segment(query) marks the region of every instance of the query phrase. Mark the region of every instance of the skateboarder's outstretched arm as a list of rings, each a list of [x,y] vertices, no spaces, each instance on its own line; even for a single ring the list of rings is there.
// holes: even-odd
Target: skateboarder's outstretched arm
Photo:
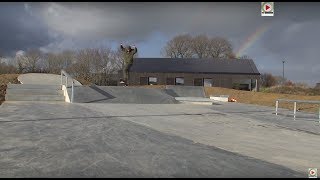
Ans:
[[[125,47],[124,49],[122,42],[120,46],[120,47],[122,51],[125,51]]]
[[[133,52],[133,55],[137,53],[137,49],[134,45],[132,47],[134,48],[130,50],[134,51]],[[130,46],[130,48],[131,48],[131,47]]]

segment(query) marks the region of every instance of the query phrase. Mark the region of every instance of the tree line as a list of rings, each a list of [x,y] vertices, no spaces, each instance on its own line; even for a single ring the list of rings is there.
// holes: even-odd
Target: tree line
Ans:
[[[250,58],[246,55],[240,57],[236,57],[235,53],[233,51],[233,47],[231,43],[228,39],[221,37],[210,37],[204,34],[193,36],[189,34],[181,34],[183,35],[178,35],[169,40],[166,44],[161,51],[161,53],[164,57],[177,58],[203,58],[226,59],[246,59]]]
[[[109,47],[105,48],[89,48],[77,50],[67,50],[60,52],[52,53],[54,52],[44,53],[38,49],[32,49],[28,50],[21,54],[16,55],[11,61],[10,63],[5,63],[0,61],[0,74],[11,73],[45,73],[60,74],[61,69],[65,69],[69,73],[75,77],[90,82],[94,83],[98,85],[113,85],[117,84],[113,80],[112,76],[122,69],[123,63],[123,58],[122,53],[120,49],[113,50]]]
[[[22,54],[16,55],[9,64],[0,61],[0,73],[45,73],[60,74],[60,70],[64,69],[73,76],[100,85],[110,85],[110,81],[115,78],[111,77],[123,68],[124,63],[122,51],[121,51],[119,46],[115,51],[109,47],[103,48],[89,48],[77,50],[65,50],[61,52],[53,53],[54,52],[45,53],[37,49],[31,49],[27,50]],[[233,48],[231,44],[227,39],[220,37],[212,37],[202,34],[196,36],[192,36],[188,34],[182,34],[174,37],[166,43],[161,52],[164,57],[177,58],[215,58],[226,59],[235,58],[239,59],[244,58],[249,58],[248,56],[236,57],[233,52]]]

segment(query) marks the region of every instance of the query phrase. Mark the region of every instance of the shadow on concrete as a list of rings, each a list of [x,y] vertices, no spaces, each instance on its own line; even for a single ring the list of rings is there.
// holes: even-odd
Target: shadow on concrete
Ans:
[[[164,92],[169,95],[173,97],[179,97],[179,95],[172,89],[164,89]]]
[[[187,113],[167,114],[159,115],[130,115],[116,116],[118,115],[112,116],[97,116],[79,117],[60,118],[56,118],[38,119],[26,119],[22,120],[6,121],[0,121],[0,123],[16,122],[20,122],[37,121],[51,121],[68,120],[87,119],[93,119],[98,118],[96,119],[103,118],[114,118],[131,117],[149,117],[156,116],[160,117],[179,116],[194,116],[213,115],[219,115],[226,116],[226,114],[222,113],[209,112],[207,113],[197,113],[193,114]]]
[[[92,103],[102,101],[117,98],[115,97],[101,89],[97,86],[93,84],[89,86],[89,87],[102,95],[106,97],[107,98],[96,100],[85,102],[83,103]]]

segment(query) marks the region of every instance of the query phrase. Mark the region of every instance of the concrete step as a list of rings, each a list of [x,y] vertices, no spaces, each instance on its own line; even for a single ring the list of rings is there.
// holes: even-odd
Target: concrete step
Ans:
[[[7,89],[48,89],[61,90],[62,88],[62,86],[60,85],[44,85],[28,84],[8,84],[7,87]]]
[[[5,99],[7,101],[64,101],[65,99],[66,98],[62,95],[26,95],[18,95],[6,94]]]
[[[17,89],[13,88],[15,89],[7,89],[6,94],[11,95],[63,95],[63,91],[62,90],[50,89]]]
[[[181,104],[189,104],[204,105],[213,105],[216,103],[210,102],[203,102],[189,101],[180,101]]]
[[[218,102],[214,100],[209,98],[195,97],[176,97],[174,98],[178,101],[185,101],[200,102]]]
[[[217,104],[214,102],[218,102],[214,100],[209,98],[195,97],[175,97],[175,99],[181,103],[186,104],[191,104],[206,105],[212,105]]]

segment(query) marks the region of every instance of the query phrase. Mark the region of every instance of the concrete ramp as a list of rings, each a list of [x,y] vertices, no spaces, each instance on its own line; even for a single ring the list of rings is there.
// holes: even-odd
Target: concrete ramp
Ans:
[[[175,97],[205,97],[205,95],[204,88],[201,86],[179,86],[167,85],[165,91],[168,95]]]
[[[93,85],[91,86],[83,86],[75,87],[74,90],[75,94],[74,95],[74,102],[77,103],[122,103],[143,104],[175,104],[180,103],[162,89],[156,89],[137,87],[133,87],[111,86],[97,86]],[[72,89],[68,88],[68,93],[71,97],[71,90]]]

